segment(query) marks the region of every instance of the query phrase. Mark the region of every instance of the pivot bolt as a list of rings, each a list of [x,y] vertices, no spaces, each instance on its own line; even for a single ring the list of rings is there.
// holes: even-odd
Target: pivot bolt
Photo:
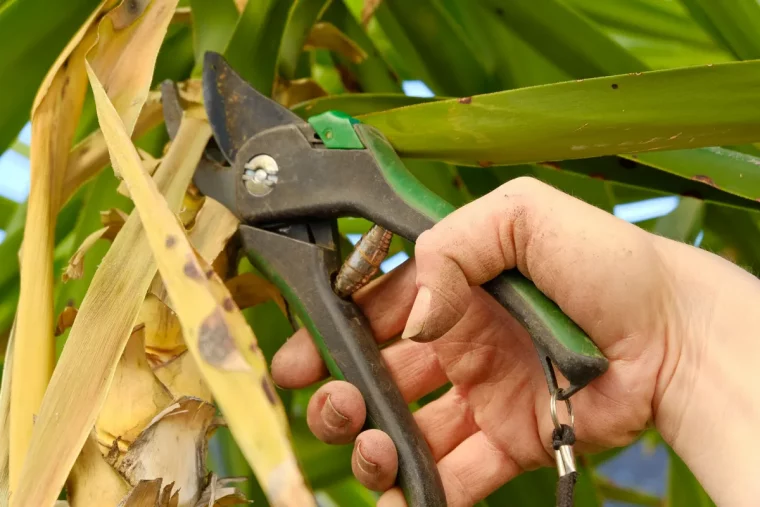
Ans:
[[[247,191],[250,194],[257,197],[263,197],[271,192],[278,181],[278,166],[274,158],[268,155],[257,155],[244,165],[245,169],[242,178]]]

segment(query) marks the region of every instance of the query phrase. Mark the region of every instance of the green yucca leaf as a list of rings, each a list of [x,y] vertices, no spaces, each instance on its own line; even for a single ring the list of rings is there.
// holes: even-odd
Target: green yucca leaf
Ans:
[[[567,5],[558,0],[546,0],[541,3],[541,9],[537,9],[535,4],[529,0],[479,0],[489,7],[489,12],[507,24],[513,31],[564,70],[576,78],[588,78],[630,72],[639,72],[648,70],[647,66],[606,35],[592,22]]]
[[[688,9],[695,20],[722,45],[733,53],[739,60],[747,60],[760,58],[760,4],[755,0],[733,0],[729,2],[710,0],[682,0],[682,4]]]
[[[608,77],[582,81],[562,83],[418,105],[366,115],[362,120],[380,129],[402,156],[441,159],[469,165],[492,165],[595,157],[612,154],[754,142],[760,139],[760,108],[753,106],[755,91],[760,78],[760,62],[735,63]]]
[[[226,48],[239,17],[238,11],[233,0],[190,0],[193,23],[193,42],[195,61],[194,75],[200,76],[203,68],[203,56],[206,51],[222,52]]]
[[[48,70],[69,40],[99,3],[99,0],[73,0],[62,2],[50,2],[46,0],[18,0],[5,3],[0,8],[0,45],[3,49],[0,55],[0,74],[6,77],[3,84],[3,92],[0,96],[0,154],[9,146],[28,119],[34,97],[37,90]]]

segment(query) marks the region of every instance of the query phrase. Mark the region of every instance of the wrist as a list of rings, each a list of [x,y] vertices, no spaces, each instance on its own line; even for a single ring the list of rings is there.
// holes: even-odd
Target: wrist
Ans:
[[[653,414],[656,426],[666,441],[686,463],[718,505],[747,505],[756,498],[748,498],[757,488],[752,474],[743,471],[760,468],[760,455],[751,451],[760,417],[760,392],[756,378],[757,360],[760,356],[760,340],[755,339],[760,323],[755,307],[760,298],[760,281],[737,267],[710,254],[689,248],[686,255],[695,257],[690,259],[674,256],[673,271],[678,292],[674,298],[673,325],[667,338],[665,357],[661,368],[653,401]]]

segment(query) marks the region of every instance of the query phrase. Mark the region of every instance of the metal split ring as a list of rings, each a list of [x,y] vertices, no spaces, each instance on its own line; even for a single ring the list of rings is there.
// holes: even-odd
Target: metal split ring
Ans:
[[[551,394],[550,401],[550,407],[551,417],[556,430],[562,428],[557,413],[556,403],[557,401],[558,390],[555,389]],[[574,430],[574,415],[571,402],[569,398],[565,398],[565,402],[570,420],[570,425]]]

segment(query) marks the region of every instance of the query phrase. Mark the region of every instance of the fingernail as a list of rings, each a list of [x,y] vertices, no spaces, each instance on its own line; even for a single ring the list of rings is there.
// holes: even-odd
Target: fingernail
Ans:
[[[331,402],[329,394],[321,411],[321,415],[326,425],[332,428],[338,429],[342,428],[348,424],[349,419],[337,411]]]
[[[422,333],[430,309],[431,301],[431,293],[429,289],[423,286],[419,290],[414,303],[402,335],[402,339],[413,339]]]
[[[378,469],[378,465],[367,460],[362,453],[361,448],[361,444],[358,440],[356,444],[357,456],[357,464],[363,471],[369,475],[373,475],[377,473]]]

